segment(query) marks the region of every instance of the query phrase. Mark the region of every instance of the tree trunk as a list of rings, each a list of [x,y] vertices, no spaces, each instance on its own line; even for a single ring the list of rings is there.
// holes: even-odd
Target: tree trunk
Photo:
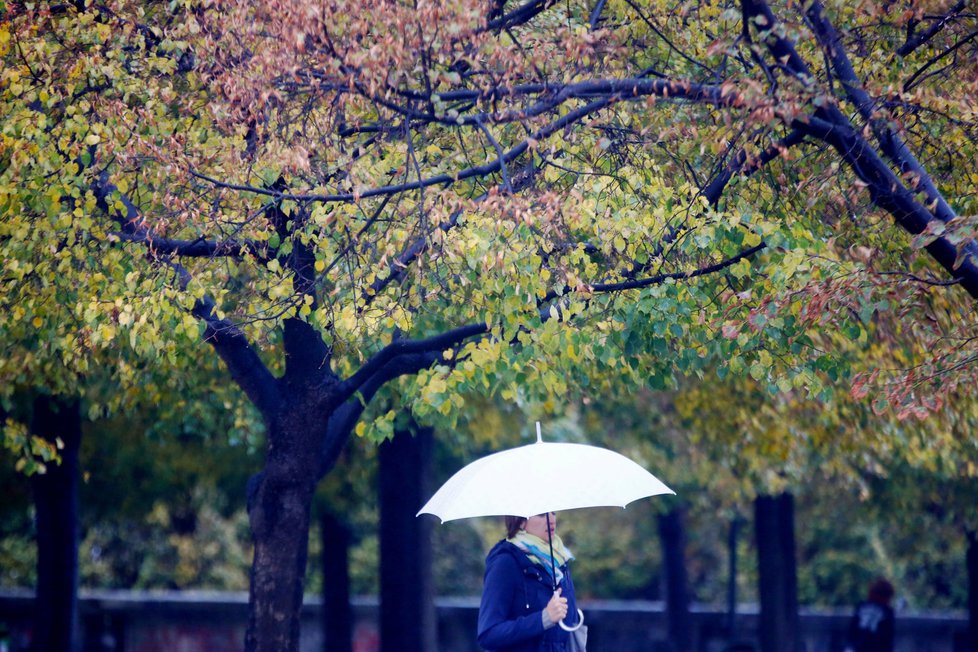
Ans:
[[[324,511],[320,520],[322,536],[323,586],[323,608],[324,652],[352,652],[353,613],[350,604],[349,556],[350,532],[343,522],[334,515]]]
[[[299,648],[300,625],[312,503],[319,461],[315,430],[301,418],[303,409],[294,407],[284,412],[288,425],[268,428],[268,454],[264,470],[250,480],[248,495],[248,509],[254,545],[254,553],[250,577],[249,620],[245,640],[246,652],[297,652]]]
[[[800,651],[800,643],[797,608],[797,587],[795,554],[793,497],[788,493],[783,493],[778,496],[758,496],[755,501],[755,528],[758,557],[760,608],[759,627],[759,639],[761,652],[785,652]]]
[[[397,432],[392,440],[383,443],[379,450],[380,552],[380,626],[381,652],[436,652],[437,641],[431,566],[431,519],[415,517],[428,495],[432,439],[431,428],[422,428],[414,437],[408,432]]]
[[[736,620],[737,600],[738,549],[739,531],[743,521],[739,515],[735,515],[731,520],[728,536],[728,551],[729,563],[727,597],[727,627],[728,645],[733,645],[737,638],[737,624]]]
[[[61,464],[48,463],[46,472],[32,477],[36,514],[37,546],[37,579],[33,649],[45,652],[74,652],[78,617],[77,593],[78,585],[79,504],[79,450],[81,438],[80,406],[78,400],[40,396],[33,403],[32,433],[50,442],[61,441]]]
[[[667,626],[671,649],[677,652],[692,652],[692,630],[689,603],[688,577],[685,559],[685,547],[686,543],[684,509],[680,506],[658,516],[658,528],[663,550]]]
[[[789,493],[783,493],[778,496],[778,524],[780,531],[779,542],[781,546],[780,556],[783,561],[781,566],[784,570],[782,600],[783,615],[789,648],[802,652],[800,625],[798,615],[798,594],[796,545],[794,524],[795,520],[794,503],[793,495]]]
[[[968,581],[968,609],[969,623],[968,627],[969,637],[969,652],[978,652],[978,533],[973,531],[968,533],[968,544],[966,556],[966,561]]]

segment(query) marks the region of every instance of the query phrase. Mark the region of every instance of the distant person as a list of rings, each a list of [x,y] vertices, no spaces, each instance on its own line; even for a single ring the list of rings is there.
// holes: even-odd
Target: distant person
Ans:
[[[849,625],[849,645],[847,649],[853,652],[892,652],[894,648],[894,630],[895,618],[890,603],[895,593],[893,585],[885,579],[879,578],[870,583],[867,599],[860,602],[856,607]]]

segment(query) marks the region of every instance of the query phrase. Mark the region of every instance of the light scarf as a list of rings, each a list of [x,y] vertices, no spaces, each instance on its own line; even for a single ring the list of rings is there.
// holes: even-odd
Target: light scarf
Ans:
[[[547,574],[553,578],[556,569],[555,581],[559,585],[563,578],[562,566],[575,558],[558,535],[553,535],[552,541],[553,551],[553,558],[550,554],[550,544],[541,538],[522,530],[508,540],[526,553],[531,560],[546,569]]]

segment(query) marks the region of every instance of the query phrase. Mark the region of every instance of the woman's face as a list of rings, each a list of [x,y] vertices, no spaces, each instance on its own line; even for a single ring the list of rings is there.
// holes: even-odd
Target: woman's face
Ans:
[[[547,514],[536,515],[528,518],[525,525],[525,529],[528,533],[536,536],[542,539],[546,540],[556,533],[556,513],[552,511],[549,515],[550,529],[549,534],[547,527]]]

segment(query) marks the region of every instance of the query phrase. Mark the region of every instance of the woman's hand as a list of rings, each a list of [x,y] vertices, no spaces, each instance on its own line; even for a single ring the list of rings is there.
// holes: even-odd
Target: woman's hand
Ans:
[[[561,596],[562,589],[558,588],[555,592],[545,608],[547,615],[551,622],[556,623],[564,619],[568,612],[568,606],[567,599]]]

